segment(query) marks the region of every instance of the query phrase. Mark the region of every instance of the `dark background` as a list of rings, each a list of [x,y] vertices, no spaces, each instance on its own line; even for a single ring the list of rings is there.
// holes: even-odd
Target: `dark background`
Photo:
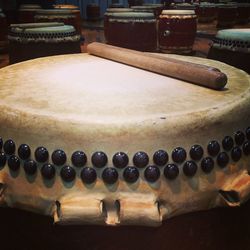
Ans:
[[[161,227],[156,228],[129,226],[112,227],[96,226],[65,226],[53,225],[53,221],[51,218],[22,211],[16,209],[0,208],[0,236],[1,240],[0,249],[4,250],[8,249],[29,250],[68,249],[71,250],[77,249],[96,250],[102,249],[115,250],[142,250],[163,250],[225,250],[250,250],[250,201],[238,208],[218,208],[207,211],[192,213],[179,216],[169,219],[163,223]]]

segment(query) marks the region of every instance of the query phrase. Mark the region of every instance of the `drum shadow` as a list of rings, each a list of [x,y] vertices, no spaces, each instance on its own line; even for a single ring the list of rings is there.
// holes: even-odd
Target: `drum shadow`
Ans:
[[[43,184],[48,188],[52,188],[55,183],[56,179],[56,177],[52,178],[54,179],[48,180],[47,180],[43,178]]]
[[[89,184],[85,183],[82,181],[83,184],[85,188],[89,189],[89,190],[94,188],[97,182],[97,180],[93,183]]]
[[[140,179],[139,179],[134,183],[128,183],[123,180],[127,185],[128,188],[134,191],[137,190],[140,184]]]
[[[119,180],[118,180],[113,184],[108,184],[104,183],[105,187],[109,190],[108,191],[112,192],[116,192],[118,188],[119,184]]]
[[[154,182],[147,182],[150,187],[155,190],[156,190],[160,189],[161,185],[161,180],[159,179],[158,181]]]
[[[14,170],[9,169],[9,173],[12,178],[17,178],[19,176],[20,172],[20,168],[16,171],[12,171]]]
[[[34,183],[36,179],[37,175],[37,170],[36,173],[32,175],[25,174],[25,176],[26,180],[30,183]]]
[[[185,177],[187,176],[183,177],[183,181],[186,181],[187,183],[193,191],[198,191],[199,189],[199,178],[197,177]]]
[[[63,186],[68,189],[71,189],[74,185],[76,181],[75,178],[74,180],[70,182],[66,182],[62,180]]]
[[[211,172],[206,174],[204,172],[204,176],[209,183],[212,184],[216,182],[216,172],[214,171]]]
[[[181,182],[180,178],[176,178],[178,179],[170,180],[166,180],[166,183],[172,192],[172,193],[177,194],[181,192]]]

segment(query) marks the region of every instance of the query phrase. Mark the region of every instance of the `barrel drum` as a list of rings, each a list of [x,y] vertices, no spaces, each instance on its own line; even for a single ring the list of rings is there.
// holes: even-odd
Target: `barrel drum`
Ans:
[[[228,29],[224,30],[220,30],[217,34],[211,47],[208,54],[208,58],[224,62],[228,64],[236,67],[246,71],[246,72],[250,73],[250,68],[249,64],[250,60],[250,29]]]
[[[65,25],[62,23],[36,23],[32,24],[19,24],[10,26],[9,36],[10,52],[9,50],[10,62],[11,64],[23,61],[40,57],[64,54],[80,53],[80,37],[73,26]]]
[[[142,51],[155,51],[157,47],[157,40],[156,21],[155,17],[153,13],[131,12],[127,12],[125,13],[106,13],[105,17],[106,15],[104,26],[105,38],[108,44]]]
[[[171,53],[191,53],[192,49],[195,38],[197,27],[196,16],[194,11],[190,10],[163,10],[160,16],[158,26],[158,40],[159,48],[162,52]]]
[[[216,17],[216,10],[215,5],[211,4],[200,4],[198,7],[197,12],[198,18],[198,22],[203,23],[210,23],[214,21]]]

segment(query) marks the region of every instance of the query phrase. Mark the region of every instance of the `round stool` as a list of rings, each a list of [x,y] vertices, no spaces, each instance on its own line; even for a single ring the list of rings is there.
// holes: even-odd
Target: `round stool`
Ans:
[[[34,23],[35,21],[35,16],[37,12],[37,11],[42,9],[40,5],[34,4],[21,4],[19,10],[19,22],[22,23]]]
[[[80,53],[80,36],[76,32],[73,26],[64,25],[63,23],[35,23],[33,24],[23,24],[11,25],[8,38],[9,38],[10,48],[9,55],[11,64],[35,58],[54,55],[63,54]]]
[[[158,29],[158,44],[159,48],[162,52],[171,53],[191,53],[196,34],[197,27],[196,16],[194,10],[163,10],[159,18]]]
[[[155,51],[157,46],[156,20],[153,13],[126,12],[128,13],[106,13],[105,21],[104,26],[105,38],[108,44],[143,51]]]
[[[250,59],[250,29],[227,29],[225,30],[220,30],[217,34],[212,46],[208,54],[208,58],[224,62],[231,65],[246,71],[246,72],[250,73],[250,63],[249,65]]]

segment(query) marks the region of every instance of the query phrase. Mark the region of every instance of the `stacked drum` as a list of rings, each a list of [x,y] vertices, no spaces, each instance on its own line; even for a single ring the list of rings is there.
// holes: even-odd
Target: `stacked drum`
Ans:
[[[112,45],[143,51],[155,51],[157,47],[156,19],[153,13],[135,12],[126,12],[114,13],[106,13],[105,16],[104,30],[107,43]]]
[[[19,24],[11,25],[9,34],[8,38],[9,38],[10,49],[9,53],[10,59],[11,64],[35,58],[54,55],[65,54],[80,53],[80,37],[73,26],[64,25],[63,23],[34,23],[30,24]]]
[[[158,34],[158,38],[159,48],[162,52],[173,53],[191,53],[196,34],[197,27],[196,16],[194,10],[163,10],[161,15],[159,19]]]
[[[250,58],[250,29],[227,29],[225,30],[220,30],[217,34],[213,44],[209,51],[208,58],[221,61],[241,69],[246,71],[246,72],[250,73],[250,64],[249,66]]]
[[[31,23],[35,22],[35,20],[34,18],[37,12],[37,11],[42,9],[40,5],[34,4],[22,4],[19,9],[19,22],[22,23]]]

